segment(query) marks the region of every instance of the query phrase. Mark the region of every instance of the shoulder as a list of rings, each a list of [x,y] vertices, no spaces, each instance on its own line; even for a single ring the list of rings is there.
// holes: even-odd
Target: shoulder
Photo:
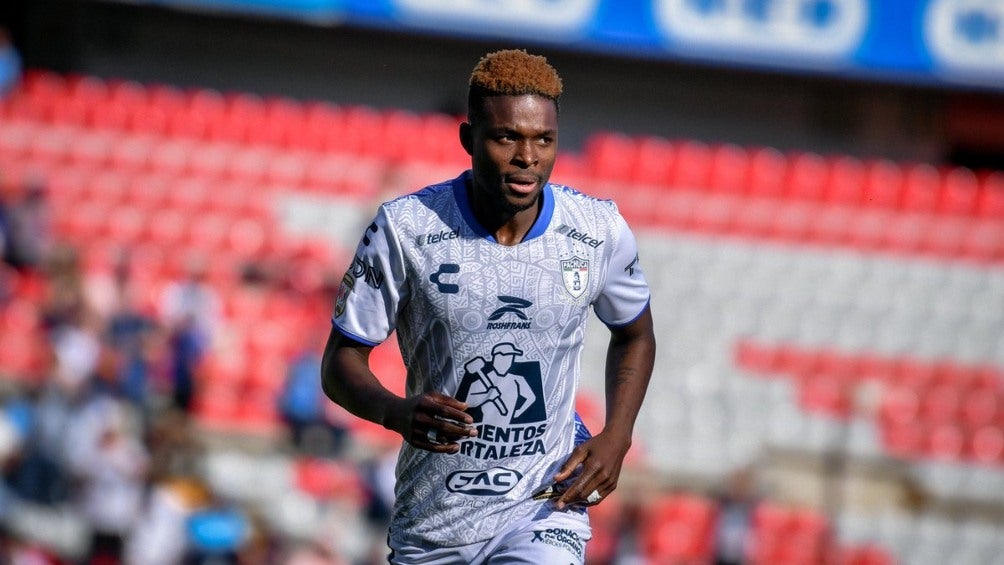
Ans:
[[[590,210],[603,215],[611,214],[619,215],[616,203],[613,200],[600,198],[590,195],[570,186],[552,183],[551,186],[557,204],[564,206],[572,206]]]
[[[556,206],[564,216],[578,223],[591,226],[596,231],[619,230],[619,225],[625,223],[614,200],[599,198],[585,193],[566,185],[556,184],[551,184]]]
[[[382,213],[392,217],[412,213],[421,209],[437,209],[453,201],[453,186],[454,180],[448,180],[433,184],[411,193],[396,197],[381,204],[380,209]]]

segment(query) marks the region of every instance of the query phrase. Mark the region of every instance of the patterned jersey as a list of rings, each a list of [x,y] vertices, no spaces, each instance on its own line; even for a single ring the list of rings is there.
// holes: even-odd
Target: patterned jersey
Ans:
[[[465,188],[471,177],[469,170],[457,178],[383,204],[363,236],[339,292],[332,323],[340,332],[364,344],[377,345],[395,331],[407,370],[407,395],[436,390],[467,402],[479,436],[461,440],[459,454],[436,454],[403,444],[397,464],[396,502],[390,535],[412,544],[463,545],[491,538],[515,520],[533,515],[543,502],[532,500],[532,494],[548,484],[572,449],[575,436],[574,400],[580,372],[580,359],[589,306],[608,327],[624,326],[639,317],[649,302],[649,290],[638,261],[635,238],[611,201],[595,199],[560,185],[547,184],[542,191],[542,212],[523,241],[515,246],[502,246],[475,220]]]

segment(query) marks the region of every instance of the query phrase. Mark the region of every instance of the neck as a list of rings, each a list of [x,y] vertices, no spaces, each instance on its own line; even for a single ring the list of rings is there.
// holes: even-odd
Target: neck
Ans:
[[[482,227],[501,245],[510,246],[521,243],[539,216],[542,205],[543,197],[538,197],[535,203],[527,209],[516,211],[508,210],[498,203],[486,200],[473,188],[472,183],[467,183],[466,190],[473,214]]]

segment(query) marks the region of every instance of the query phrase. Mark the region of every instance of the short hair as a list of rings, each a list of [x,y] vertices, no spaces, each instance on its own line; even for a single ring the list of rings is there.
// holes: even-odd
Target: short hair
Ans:
[[[481,58],[471,74],[469,82],[468,107],[469,118],[480,109],[480,104],[484,97],[499,95],[522,95],[529,94],[542,96],[553,101],[557,107],[559,97],[562,93],[562,81],[556,70],[548,63],[546,57],[530,54],[522,49],[509,49],[492,52]]]

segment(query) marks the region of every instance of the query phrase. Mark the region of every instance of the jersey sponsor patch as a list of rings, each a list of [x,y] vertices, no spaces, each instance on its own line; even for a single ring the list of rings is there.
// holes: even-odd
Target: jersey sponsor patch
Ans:
[[[348,297],[354,288],[355,284],[355,279],[349,271],[343,277],[337,295],[335,307],[335,316],[339,317],[344,313]]]
[[[503,467],[495,467],[484,470],[461,470],[453,472],[447,477],[446,484],[447,489],[453,492],[479,496],[496,496],[505,494],[512,490],[522,478],[522,474],[517,471]]]
[[[576,256],[569,259],[562,260],[560,264],[565,289],[576,299],[582,296],[585,292],[588,285],[589,269],[589,261]]]
[[[563,549],[569,552],[575,556],[580,560],[584,558],[584,543],[580,537],[574,530],[563,528],[549,528],[542,530],[534,530],[531,543],[542,543]]]

